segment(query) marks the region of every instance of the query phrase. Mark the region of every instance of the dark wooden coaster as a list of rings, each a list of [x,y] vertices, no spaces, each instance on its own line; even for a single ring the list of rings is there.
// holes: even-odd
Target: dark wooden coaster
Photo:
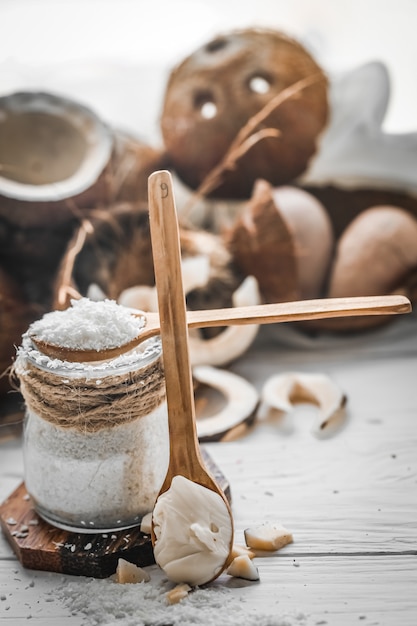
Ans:
[[[155,563],[150,536],[141,533],[139,527],[111,533],[83,534],[73,533],[59,529],[49,524],[36,514],[23,482],[0,507],[0,526],[22,565],[27,568],[76,575],[90,576],[98,578],[105,578],[113,574],[116,570],[118,559],[122,558],[143,567]],[[231,497],[229,484],[206,450],[202,449],[202,454],[206,465],[230,501]]]

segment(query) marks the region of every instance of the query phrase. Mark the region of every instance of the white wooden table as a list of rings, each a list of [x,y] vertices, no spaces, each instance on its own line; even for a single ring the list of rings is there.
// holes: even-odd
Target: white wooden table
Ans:
[[[313,436],[311,429],[315,408],[299,405],[285,427],[278,418],[260,423],[248,434],[233,442],[208,444],[207,448],[231,484],[236,539],[242,541],[244,528],[266,520],[282,522],[294,534],[294,543],[269,557],[255,560],[261,577],[260,583],[231,585],[232,593],[243,598],[247,607],[278,616],[301,611],[307,624],[413,626],[417,625],[417,319],[408,315],[389,329],[344,341],[302,341],[297,333],[288,339],[280,327],[271,344],[269,331],[262,333],[253,348],[230,368],[260,388],[271,374],[288,371],[321,372],[330,375],[346,392],[348,399],[345,421],[324,439]],[[62,603],[51,600],[51,592],[70,576],[22,569],[4,537],[0,535],[0,623],[12,626],[31,624],[73,626],[89,623],[81,613],[72,615]],[[0,500],[4,499],[22,480],[22,453],[19,439],[0,443]]]

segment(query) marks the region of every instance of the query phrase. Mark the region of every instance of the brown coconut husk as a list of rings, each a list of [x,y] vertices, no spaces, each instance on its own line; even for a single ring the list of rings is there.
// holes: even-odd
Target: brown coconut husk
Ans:
[[[154,286],[154,271],[147,204],[136,205],[125,203],[113,207],[107,212],[98,212],[89,220],[81,224],[68,246],[59,268],[54,290],[53,307],[59,309],[68,307],[72,297],[87,296],[92,285],[97,286],[102,296],[116,300],[124,290],[138,285]],[[209,281],[205,287],[197,289],[187,296],[187,306],[197,309],[230,306],[232,294],[239,283],[239,279],[233,268],[231,255],[220,237],[203,231],[196,231],[180,227],[181,250],[183,258],[205,254],[209,257],[211,267]]]
[[[53,285],[57,270],[69,241],[83,220],[88,220],[98,211],[111,213],[111,207],[120,202],[127,201],[136,203],[147,199],[147,177],[156,169],[163,168],[165,163],[163,153],[124,135],[115,132],[115,141],[111,160],[95,185],[80,197],[68,198],[58,202],[21,202],[16,212],[16,204],[10,199],[0,197],[0,237],[2,244],[0,255],[0,263],[21,286],[28,301],[35,304],[41,313],[51,308]],[[25,223],[25,215],[37,214],[37,218]]]
[[[335,238],[339,239],[342,234],[355,217],[367,209],[374,206],[388,205],[400,207],[417,217],[417,197],[404,192],[385,189],[373,189],[369,188],[347,189],[330,185],[326,186],[314,186],[311,185],[302,187],[307,191],[317,198],[325,207],[331,220],[334,232]]]
[[[20,345],[22,333],[26,330],[30,320],[35,314],[26,300],[17,283],[4,270],[0,268],[0,394],[10,390],[11,386],[9,380],[8,371],[16,352],[16,346]]]
[[[218,166],[243,127],[264,108],[268,112],[251,131],[254,139],[231,169],[227,169],[209,195],[220,198],[249,198],[256,178],[263,178],[278,186],[293,180],[305,170],[308,162],[316,150],[316,142],[328,119],[327,80],[322,69],[300,43],[279,32],[267,29],[245,29],[221,35],[198,49],[172,71],[166,89],[161,120],[161,130],[171,165],[181,179],[191,188],[197,189],[209,174]],[[250,87],[250,80],[258,76],[270,85],[268,93],[255,93]],[[312,81],[286,98],[279,99],[279,95],[289,88],[307,79]],[[209,120],[202,115],[202,108],[207,102],[215,104],[216,114]],[[277,97],[277,105],[268,110],[267,106]]]
[[[400,294],[406,296],[415,303],[417,279],[417,219],[403,208],[387,205],[371,207],[352,220],[339,239],[329,277],[327,291],[328,297],[375,296],[390,294]],[[377,316],[350,317],[327,320],[317,320],[306,324],[307,328],[322,329],[335,332],[355,332],[385,325],[393,320],[394,316]]]
[[[31,92],[14,94],[0,98],[0,108],[4,113],[1,119],[0,137],[2,141],[0,172],[0,267],[2,274],[0,282],[0,365],[4,370],[10,365],[21,336],[31,322],[40,317],[54,306],[56,275],[68,245],[75,233],[88,225],[88,221],[99,212],[110,216],[114,206],[122,202],[138,203],[147,201],[147,179],[154,170],[164,168],[166,164],[164,151],[154,148],[134,137],[107,126],[95,114],[76,102],[51,94]],[[78,138],[72,143],[71,136],[86,132],[85,145],[89,144],[91,125],[96,129],[98,138],[103,140],[103,151],[99,150],[98,163],[86,177],[88,184],[74,183],[73,189],[65,178],[66,192],[58,197],[53,177],[54,160],[68,159],[68,152],[74,144],[75,153],[71,167],[81,158]],[[78,120],[74,131],[68,130],[74,120]],[[46,131],[46,140],[38,136],[40,130]],[[27,118],[19,119],[22,111],[28,112]],[[3,388],[8,389],[8,384],[2,379]],[[60,173],[71,173],[64,167]],[[21,147],[16,150],[15,140]]]
[[[54,286],[53,309],[63,309],[68,307],[72,297],[87,296],[91,285],[95,285],[106,298],[116,299],[123,290],[136,284],[150,285],[154,283],[152,252],[150,243],[149,224],[147,205],[141,204],[137,205],[123,203],[109,207],[106,211],[96,211],[89,219],[82,222],[69,243],[62,259]]]
[[[296,248],[292,235],[274,200],[271,186],[264,181],[258,181],[255,186],[253,196],[244,208],[233,228],[229,232],[227,237],[228,247],[240,272],[247,276],[252,275],[257,279],[262,296],[265,302],[280,302],[296,300],[300,299],[297,270]]]

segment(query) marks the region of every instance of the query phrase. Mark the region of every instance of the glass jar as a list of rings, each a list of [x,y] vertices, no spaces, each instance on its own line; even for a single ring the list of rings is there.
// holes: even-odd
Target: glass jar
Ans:
[[[57,527],[76,532],[98,532],[119,530],[138,525],[143,515],[151,511],[167,471],[169,454],[169,435],[160,338],[145,340],[138,348],[113,360],[90,363],[72,363],[49,358],[36,349],[28,337],[25,336],[14,366],[26,405],[24,436],[24,462],[26,487],[40,516]]]

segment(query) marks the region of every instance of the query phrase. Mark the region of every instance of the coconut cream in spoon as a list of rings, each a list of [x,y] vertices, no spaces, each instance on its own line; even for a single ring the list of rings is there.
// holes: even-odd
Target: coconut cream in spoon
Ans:
[[[180,583],[185,582],[192,586],[198,586],[216,578],[223,569],[229,555],[233,534],[228,508],[219,494],[180,475],[175,475],[172,480],[170,488],[158,498],[153,513],[153,525],[155,535],[154,554],[156,561],[172,581]]]

